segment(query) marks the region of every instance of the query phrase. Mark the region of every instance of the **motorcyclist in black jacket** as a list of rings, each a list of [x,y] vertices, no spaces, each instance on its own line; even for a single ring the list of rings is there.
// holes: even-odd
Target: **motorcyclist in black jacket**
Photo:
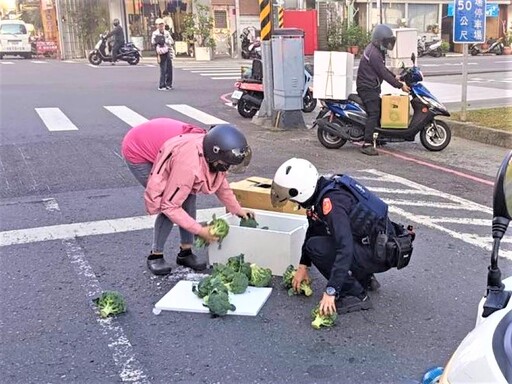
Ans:
[[[124,32],[122,27],[121,27],[119,19],[113,19],[113,25],[114,27],[112,31],[107,34],[106,38],[113,37],[114,41],[111,52],[112,58],[112,65],[114,65],[117,60],[117,56],[121,47],[125,44],[124,36]]]
[[[393,267],[397,267],[395,260],[386,254],[377,253],[379,241],[383,233],[386,240],[395,237],[401,226],[390,221],[387,215],[387,205],[374,195],[374,199],[385,206],[385,214],[378,219],[360,203],[353,192],[344,187],[324,188],[332,182],[333,178],[320,176],[315,166],[305,159],[292,158],[281,165],[276,172],[271,187],[271,199],[274,206],[281,206],[290,200],[307,209],[308,227],[302,249],[299,265],[292,283],[295,290],[299,291],[301,281],[309,279],[308,268],[313,264],[328,281],[326,289],[320,302],[320,313],[329,314],[334,312],[343,313],[370,309],[372,305],[367,290],[377,290],[380,286],[373,274],[386,271]],[[352,178],[356,189],[369,191]]]
[[[394,87],[409,93],[410,89],[405,83],[400,81],[385,65],[385,57],[387,50],[393,50],[396,40],[391,28],[383,24],[379,24],[374,28],[370,44],[365,48],[359,64],[356,82],[358,93],[365,105],[365,109],[368,117],[366,122],[364,138],[364,143],[361,150],[364,154],[371,155],[379,155],[373,144],[373,134],[376,127],[380,124],[381,106],[381,101],[380,97],[382,80],[384,80]]]

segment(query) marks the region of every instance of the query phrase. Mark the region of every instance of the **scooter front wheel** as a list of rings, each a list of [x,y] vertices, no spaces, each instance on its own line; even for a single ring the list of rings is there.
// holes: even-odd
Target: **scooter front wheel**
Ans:
[[[347,140],[340,137],[332,134],[328,132],[319,126],[317,130],[317,135],[318,139],[322,145],[326,148],[331,149],[336,149],[340,148],[346,144]]]
[[[138,64],[140,60],[140,56],[136,55],[138,56],[134,56],[129,59],[128,58],[128,63],[131,65],[136,65]]]
[[[432,151],[440,151],[447,147],[451,140],[451,131],[448,125],[443,121],[437,120],[433,120],[422,129],[420,133],[420,139],[421,143],[427,150]]]
[[[100,65],[102,61],[101,57],[100,56],[97,51],[93,51],[89,54],[88,58],[89,62],[94,65]]]

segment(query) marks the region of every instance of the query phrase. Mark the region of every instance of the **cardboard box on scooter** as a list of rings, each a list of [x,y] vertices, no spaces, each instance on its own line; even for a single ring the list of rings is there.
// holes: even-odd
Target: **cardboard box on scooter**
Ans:
[[[385,128],[404,129],[408,128],[409,122],[409,95],[383,95],[381,99],[381,127]]]
[[[321,99],[346,99],[349,94],[353,92],[353,78],[354,56],[353,54],[346,52],[320,51],[314,51],[314,67],[313,88],[314,98]]]

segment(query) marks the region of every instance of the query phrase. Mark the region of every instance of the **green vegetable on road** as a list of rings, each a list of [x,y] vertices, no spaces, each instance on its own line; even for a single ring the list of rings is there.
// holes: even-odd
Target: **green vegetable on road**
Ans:
[[[206,225],[210,227],[209,230],[210,234],[219,238],[219,243],[228,235],[229,231],[229,225],[227,221],[221,218],[217,219],[215,214],[212,215],[212,220]],[[198,236],[197,236],[194,242],[194,246],[197,248],[202,248],[208,245],[204,239]]]
[[[126,311],[126,306],[125,301],[123,297],[119,292],[113,291],[106,291],[101,294],[99,298],[93,299],[93,301],[97,306],[100,312],[100,317],[105,318],[112,315],[117,315]]]
[[[320,314],[319,309],[319,305],[318,305],[311,311],[311,315],[313,320],[311,324],[312,327],[316,329],[320,329],[322,327],[331,327],[335,325],[338,317],[338,315],[335,311],[333,314],[324,316]]]
[[[310,280],[305,280],[301,282],[300,289],[298,293],[293,289],[292,282],[294,277],[297,270],[293,265],[289,265],[285,271],[283,275],[283,284],[284,288],[288,289],[289,296],[290,296],[302,293],[306,296],[312,296],[313,292]]]

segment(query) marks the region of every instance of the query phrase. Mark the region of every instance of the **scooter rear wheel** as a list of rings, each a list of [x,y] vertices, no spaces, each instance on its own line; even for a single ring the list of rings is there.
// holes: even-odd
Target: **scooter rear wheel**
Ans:
[[[242,98],[238,101],[237,105],[237,109],[240,115],[245,118],[251,118],[256,114],[257,110],[258,109],[254,108]]]
[[[308,90],[305,95],[303,99],[303,106],[302,111],[306,113],[310,113],[311,112],[315,109],[317,104],[317,100],[313,97],[313,93],[309,90]]]
[[[139,63],[140,59],[140,57],[138,56],[134,56],[134,57],[129,59],[128,62],[131,65],[137,65]]]
[[[340,137],[332,134],[326,131],[322,128],[318,127],[317,131],[317,135],[318,139],[322,145],[326,148],[331,149],[338,149],[345,145],[347,141],[347,140]]]
[[[447,147],[451,140],[451,131],[448,125],[444,121],[436,120],[430,123],[426,126],[420,131],[420,139],[421,143],[424,147],[430,151],[440,151]]]
[[[100,56],[97,52],[94,51],[90,53],[88,57],[89,62],[94,65],[100,65],[102,61],[101,57]]]

